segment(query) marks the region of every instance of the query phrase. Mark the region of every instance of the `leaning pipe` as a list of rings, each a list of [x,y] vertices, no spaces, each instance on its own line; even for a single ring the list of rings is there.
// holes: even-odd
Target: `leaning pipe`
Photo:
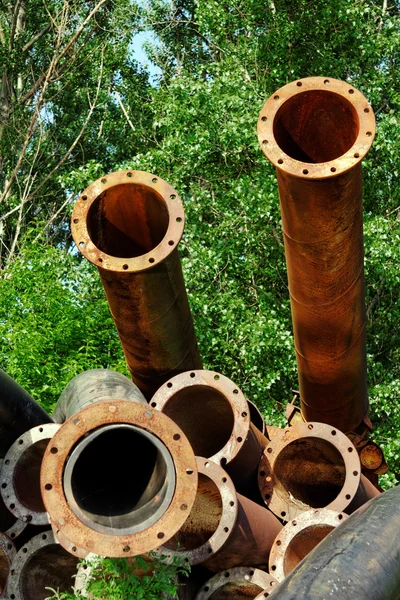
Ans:
[[[22,434],[36,425],[52,422],[52,420],[45,410],[20,386],[0,368],[0,459],[4,457],[12,443]]]
[[[329,78],[313,77],[293,82],[279,89],[266,103],[260,113],[258,124],[258,137],[264,153],[276,168],[278,182],[300,390],[301,410],[305,421],[325,422],[345,432],[357,430],[368,411],[365,328],[366,320],[364,293],[362,196],[361,162],[370,148],[375,133],[375,121],[372,109],[363,95],[349,84]]]
[[[400,486],[383,493],[358,510],[333,531],[294,569],[270,596],[269,600],[321,600],[321,598],[340,598],[340,600],[398,600],[400,596],[400,563],[399,546],[400,524]]]
[[[133,380],[148,399],[170,377],[184,370],[202,368],[177,247],[183,233],[184,215],[182,203],[176,191],[165,181],[149,173],[138,171],[121,171],[95,181],[81,195],[73,211],[71,227],[73,238],[78,248],[87,259],[97,266]]]

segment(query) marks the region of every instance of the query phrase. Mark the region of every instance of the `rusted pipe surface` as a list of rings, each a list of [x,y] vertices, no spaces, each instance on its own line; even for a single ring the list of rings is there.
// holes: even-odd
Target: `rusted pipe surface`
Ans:
[[[286,428],[271,441],[265,450],[259,466],[259,488],[264,501],[271,511],[285,521],[291,520],[301,513],[314,508],[326,508],[340,512],[348,506],[355,496],[359,487],[361,467],[358,455],[352,443],[341,431],[322,423],[302,423]]]
[[[120,400],[128,400],[138,402],[143,404],[147,404],[146,400],[140,390],[133,382],[123,375],[115,371],[108,369],[91,369],[83,372],[79,374],[70,381],[61,394],[57,403],[53,416],[55,423],[62,423],[80,410],[96,402],[115,399]]]
[[[266,437],[266,424],[259,408],[251,401],[248,398],[247,400],[249,408],[250,416],[251,423]]]
[[[302,412],[305,421],[325,422],[345,432],[358,429],[368,410],[365,329],[361,161],[369,150],[375,133],[375,119],[372,109],[363,95],[349,84],[329,78],[311,77],[290,83],[279,90],[268,100],[261,111],[258,123],[258,137],[265,155],[276,167],[277,172],[299,379]]]
[[[345,509],[346,514],[352,514],[356,510],[373,498],[381,494],[381,491],[377,489],[367,477],[361,473],[360,483],[358,487],[357,491],[353,499],[349,505]]]
[[[75,243],[84,256],[98,267],[100,275],[133,380],[148,399],[167,380],[177,373],[202,367],[189,306],[177,247],[183,233],[184,221],[183,205],[176,191],[165,181],[149,173],[138,171],[120,171],[99,179],[87,188],[80,197],[73,211],[71,229]]]
[[[41,473],[41,487],[44,503],[61,544],[72,553],[86,551],[106,556],[125,557],[142,554],[157,548],[175,534],[185,521],[195,500],[197,485],[197,474],[195,457],[188,441],[177,425],[166,416],[139,403],[115,400],[95,403],[69,419],[54,436],[44,455]],[[173,462],[174,482],[167,462],[168,454]],[[162,452],[154,441],[155,437],[163,448]],[[172,491],[170,503],[164,501]],[[157,513],[156,521],[152,522],[152,513]],[[67,464],[72,460],[71,469]]]
[[[46,587],[57,589],[61,592],[72,592],[74,578],[77,568],[78,559],[65,551],[56,541],[50,529],[29,540],[17,553],[12,563],[7,588],[7,598],[13,600],[43,600],[52,593]]]
[[[0,532],[0,598],[5,598],[5,591],[10,571],[11,564],[14,558],[16,553],[16,549],[14,544],[6,534]]]
[[[340,513],[325,509],[318,509],[305,512],[286,524],[275,540],[271,550],[269,561],[269,570],[278,581],[282,581],[321,541],[347,517],[344,513]]]
[[[251,485],[252,476],[256,472],[262,451],[269,442],[251,422],[248,402],[239,387],[224,375],[211,371],[199,370],[186,372],[172,378],[159,389],[150,401],[150,405],[173,419],[187,436],[197,456],[203,456],[223,466],[241,491]]]
[[[251,567],[237,567],[220,572],[206,582],[197,595],[195,600],[250,600],[256,598],[264,590],[264,598],[268,596],[268,592],[272,590],[278,583],[276,579],[264,571]]]
[[[47,445],[60,426],[55,423],[47,423],[28,430],[14,442],[4,458],[4,462],[0,477],[1,495],[4,503],[16,518],[34,525],[44,525],[49,524],[49,519],[43,503],[40,487],[40,471],[42,459]]]
[[[220,465],[202,457],[197,457],[197,465],[199,476],[197,495],[190,515],[179,531],[158,551],[162,554],[177,555],[187,559],[191,565],[202,564],[212,571],[239,566],[245,564],[266,565],[272,543],[282,527],[280,523],[271,512],[237,493],[230,477]]]

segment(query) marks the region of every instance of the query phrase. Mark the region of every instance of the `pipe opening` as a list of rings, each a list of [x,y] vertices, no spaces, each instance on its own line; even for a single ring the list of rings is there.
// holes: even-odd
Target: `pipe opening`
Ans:
[[[311,90],[294,95],[284,102],[275,116],[273,130],[277,144],[284,152],[292,158],[307,163],[319,163],[331,161],[346,153],[354,144],[359,132],[359,120],[356,110],[350,102],[339,94],[323,90]]]
[[[175,489],[175,468],[169,451],[158,438],[146,431],[132,425],[115,424],[104,426],[89,434],[78,443],[68,460],[64,475],[64,488],[67,500],[71,508],[80,519],[95,531],[117,535],[125,535],[141,531],[151,526],[164,514],[171,502]]]
[[[9,558],[5,553],[1,547],[0,550],[0,595],[4,591],[7,581],[10,569],[10,565]]]
[[[51,544],[43,547],[33,554],[27,562],[22,570],[20,584],[21,596],[21,600],[43,600],[49,596],[50,592],[44,588],[50,587],[61,592],[71,592],[74,582],[73,576],[76,574],[78,559],[65,551],[62,547],[57,544]]]
[[[346,474],[345,464],[342,456],[335,446],[324,439],[313,437],[297,439],[281,449],[275,463],[274,470],[277,493],[288,503],[302,507],[322,508],[334,501],[342,489],[345,482]]]
[[[222,500],[220,492],[218,488],[212,480],[206,475],[199,473],[198,478],[198,489],[193,507],[187,520],[178,532],[164,545],[167,549],[177,551],[191,551],[201,546],[208,541],[218,528],[222,515]]]
[[[133,184],[121,184],[110,188],[96,198],[90,208],[87,220],[88,231],[91,239],[98,249],[110,256],[125,258],[131,258],[140,256],[155,248],[162,240],[166,234],[169,222],[169,215],[167,205],[163,197],[153,189],[144,185],[131,183]]]
[[[209,458],[218,452],[228,443],[234,427],[234,414],[230,402],[222,393],[211,387],[204,385],[194,385],[182,389],[173,394],[163,408],[162,412],[171,418],[183,431],[191,444],[196,456]]]
[[[315,524],[305,528],[296,535],[290,542],[286,550],[284,558],[284,572],[286,576],[327,536],[335,527],[324,524]]]
[[[244,581],[234,581],[236,582],[231,582],[224,585],[218,589],[210,596],[209,600],[250,600],[254,598],[264,590],[261,587],[253,583]]]
[[[30,510],[40,512],[45,512],[45,507],[42,498],[40,486],[40,472],[43,456],[48,445],[50,439],[44,439],[31,444],[19,458],[15,465],[13,473],[13,485],[15,493],[20,502]]]

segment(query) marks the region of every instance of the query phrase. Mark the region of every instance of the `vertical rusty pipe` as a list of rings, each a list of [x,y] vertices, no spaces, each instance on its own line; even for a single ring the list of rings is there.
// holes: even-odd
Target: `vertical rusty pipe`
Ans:
[[[177,247],[183,233],[184,219],[183,205],[176,191],[166,182],[152,174],[140,171],[121,171],[95,181],[81,195],[73,211],[71,228],[74,240],[81,253],[98,268],[113,318],[115,322],[132,378],[148,399],[169,378],[185,370],[201,368],[202,364],[197,346],[192,317],[189,306]]]
[[[276,168],[280,200],[300,390],[302,415],[306,421],[325,422],[345,432],[358,429],[368,411],[365,329],[366,321],[364,291],[361,161],[370,148],[375,133],[375,119],[372,109],[363,95],[349,84],[329,78],[311,77],[290,83],[277,91],[266,103],[260,113],[258,124],[259,141],[266,156]]]

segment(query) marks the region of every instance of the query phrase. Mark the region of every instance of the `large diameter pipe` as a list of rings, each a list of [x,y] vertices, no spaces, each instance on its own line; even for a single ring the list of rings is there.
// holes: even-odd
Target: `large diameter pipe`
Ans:
[[[47,413],[26,391],[0,368],[0,459],[4,457],[12,443],[22,434],[36,425],[52,422],[51,418]]]
[[[340,598],[340,600],[398,600],[400,596],[400,565],[399,546],[400,524],[400,486],[383,493],[358,510],[340,525],[311,552],[286,578],[270,596],[270,600],[321,600],[321,598]]]
[[[194,600],[253,600],[263,592],[262,597],[266,598],[269,594],[278,584],[277,580],[273,576],[260,569],[249,567],[239,567],[223,571],[215,575],[205,583],[196,596]]]
[[[197,487],[197,473],[195,457],[188,441],[177,425],[166,416],[140,403],[120,400],[111,400],[94,403],[74,415],[63,424],[52,439],[44,454],[41,471],[41,489],[44,503],[59,542],[70,552],[79,557],[91,552],[104,556],[125,557],[146,553],[157,548],[175,534],[185,521],[194,503]]]
[[[361,424],[368,411],[365,328],[366,322],[364,287],[361,161],[367,153],[374,137],[375,123],[373,111],[364,96],[349,84],[329,78],[313,77],[296,81],[281,88],[267,101],[260,113],[258,124],[258,137],[264,153],[276,168],[278,183],[300,389],[301,409],[305,421],[325,422],[345,432],[356,430]]]
[[[269,553],[274,540],[281,530],[283,526],[270,511],[236,492],[233,482],[221,466],[202,457],[197,457],[197,465],[199,476],[196,497],[192,510],[183,526],[159,551],[163,555],[175,555],[187,560],[191,566],[200,564],[213,571],[251,564],[255,566],[265,566],[268,562]]]
[[[191,369],[200,369],[202,365],[198,349],[177,247],[183,233],[184,221],[183,205],[176,191],[165,181],[149,173],[138,171],[121,171],[95,181],[81,195],[73,211],[71,228],[75,243],[84,256],[97,266],[118,332],[132,378],[147,398],[151,397],[158,387],[175,374]]]

